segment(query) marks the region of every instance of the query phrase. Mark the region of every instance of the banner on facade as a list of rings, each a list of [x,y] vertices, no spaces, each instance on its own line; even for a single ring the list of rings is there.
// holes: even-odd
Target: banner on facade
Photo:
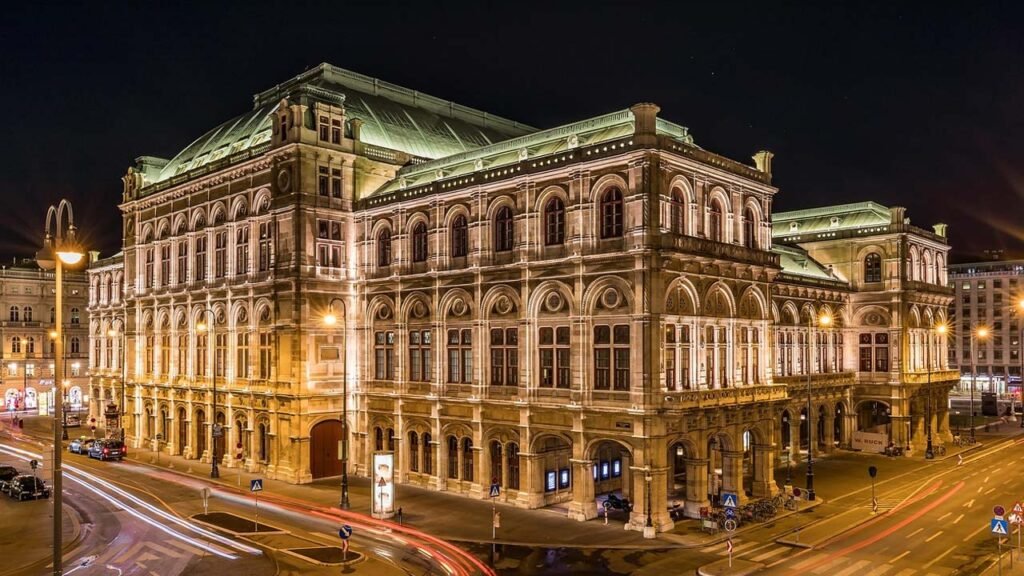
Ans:
[[[391,518],[394,514],[394,485],[393,481],[394,471],[394,454],[390,452],[380,452],[373,455],[373,477],[372,491],[373,495],[372,516],[379,518]]]
[[[856,431],[852,437],[852,449],[868,452],[883,453],[888,443],[888,435],[884,434]]]

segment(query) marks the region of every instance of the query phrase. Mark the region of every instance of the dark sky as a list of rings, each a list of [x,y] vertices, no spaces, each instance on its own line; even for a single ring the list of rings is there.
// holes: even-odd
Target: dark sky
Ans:
[[[913,222],[923,227],[945,220],[958,259],[971,259],[990,247],[1021,255],[1024,228],[1024,12],[1019,3],[943,2],[774,2],[558,3],[360,4],[336,1],[320,4],[295,2],[279,5],[176,2],[164,9],[99,2],[19,4],[0,17],[0,102],[5,111],[0,150],[0,255],[28,255],[38,246],[46,206],[64,196],[72,199],[83,236],[107,255],[119,247],[120,177],[137,155],[171,156],[210,128],[251,108],[251,95],[323,61],[537,126],[549,127],[651,100],[662,107],[661,116],[689,127],[702,147],[750,164],[750,154],[763,147],[775,152],[776,209],[781,210],[863,200],[906,206]]]

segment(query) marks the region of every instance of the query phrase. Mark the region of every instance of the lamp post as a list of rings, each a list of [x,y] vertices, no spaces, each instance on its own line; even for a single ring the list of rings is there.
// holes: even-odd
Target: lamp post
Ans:
[[[84,249],[77,243],[71,203],[63,198],[56,208],[51,205],[47,212],[43,245],[36,257],[38,265],[45,270],[55,269],[55,320],[58,336],[55,340],[58,348],[55,355],[56,374],[63,373],[63,265],[74,266],[84,258]],[[61,460],[63,451],[61,430],[58,425],[63,419],[63,402],[54,401],[53,439],[54,445],[53,462],[53,528],[52,573],[56,575],[62,575],[62,465]],[[64,224],[65,213],[67,217],[66,228]]]
[[[67,368],[66,347],[67,344],[66,335],[63,331],[51,330],[49,334],[50,337],[55,343],[58,336],[62,339],[62,346],[61,350],[62,358],[62,372],[58,372],[55,366],[53,382],[53,401],[55,405],[58,401],[57,392],[58,373],[60,377],[60,384],[61,396],[60,401],[65,409],[62,412],[62,440],[68,440],[69,438],[67,431],[67,412],[66,407],[67,397],[66,390],[68,385],[66,375]]]
[[[201,321],[197,326],[198,331],[206,331],[209,336],[209,340],[213,347],[214,353],[214,359],[212,369],[212,412],[211,416],[212,420],[211,429],[211,470],[210,477],[215,479],[220,477],[217,450],[217,440],[223,432],[219,427],[217,420],[217,345],[215,334],[216,312],[210,308],[203,308],[204,317],[208,312],[211,316],[211,320],[208,325]]]
[[[806,480],[807,501],[815,501],[813,462],[813,431],[816,425],[812,416],[812,382],[814,323],[813,309],[812,314],[808,319],[809,329],[807,350],[808,356],[806,365],[807,375],[807,415],[808,437],[808,452]],[[829,327],[832,322],[832,317],[826,313],[818,317],[817,324],[823,327]]]
[[[344,351],[343,345],[342,370],[343,400],[342,404],[341,475],[341,493],[340,508],[346,510],[350,508],[347,468],[348,452],[348,442],[349,436],[347,414],[348,395],[347,390],[347,355]],[[336,297],[330,300],[327,313],[323,319],[323,323],[328,326],[336,326],[338,319],[334,311],[334,303],[337,302],[341,304],[344,312],[344,300]]]
[[[926,446],[925,455],[926,459],[934,459],[933,445],[932,418],[933,413],[931,383],[931,373],[932,369],[931,354],[932,342],[929,333],[929,337],[926,343],[926,361],[928,402]],[[933,329],[940,336],[945,334],[948,327],[944,324],[937,324]]]
[[[646,499],[646,520],[644,532],[644,538],[655,538],[655,532],[652,519],[651,504],[651,491],[652,477],[650,467],[645,467],[645,475],[646,489],[645,493]]]
[[[974,414],[974,397],[976,385],[976,340],[986,338],[988,334],[987,328],[983,327],[978,327],[971,331],[970,343],[971,347],[971,384],[970,407],[969,423],[970,429],[970,440],[972,444],[975,442]]]
[[[127,375],[126,352],[126,332],[122,324],[122,329],[119,334],[118,331],[112,329],[108,330],[108,336],[112,338],[116,336],[120,336],[120,347],[121,381],[121,395],[119,419],[120,429],[120,438],[123,445],[126,441],[126,428],[125,424],[126,416],[126,393]]]

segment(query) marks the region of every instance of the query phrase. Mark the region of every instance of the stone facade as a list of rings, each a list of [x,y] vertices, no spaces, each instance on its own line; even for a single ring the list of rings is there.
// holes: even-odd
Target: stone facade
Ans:
[[[298,483],[337,474],[343,390],[348,392],[351,472],[367,475],[374,452],[393,451],[398,481],[483,499],[492,480],[502,485],[501,500],[523,507],[565,506],[574,519],[595,518],[602,495],[619,491],[636,503],[628,525],[641,530],[649,513],[656,530],[671,528],[667,502],[678,499],[692,517],[721,491],[757,499],[778,491],[772,472],[787,457],[849,445],[854,431],[879,426],[878,405],[892,412],[894,442],[921,446],[927,396],[938,402],[950,385],[942,356],[923,369],[924,326],[944,315],[950,292],[939,280],[917,281],[901,276],[908,244],[946,255],[945,238],[904,223],[901,209],[868,204],[838,208],[851,221],[829,237],[790,238],[772,225],[771,153],[757,153],[753,168],[696,147],[687,129],[658,118],[658,106],[647,104],[543,131],[323,65],[256,97],[255,111],[224,124],[170,161],[143,156],[124,178],[124,262],[92,269],[93,308],[106,311],[92,333],[101,340],[119,305],[127,328],[129,439],[137,445],[164,437],[163,451],[209,461],[212,421],[228,426],[223,463]],[[114,342],[101,342],[93,382],[97,398],[117,395],[119,366],[101,352]],[[865,251],[884,259],[885,280],[864,283]],[[882,362],[858,371],[859,337],[886,334],[866,348]],[[824,209],[783,215],[809,235]],[[121,273],[125,280],[123,304],[103,299]],[[941,409],[930,412],[936,435],[949,436]],[[859,225],[865,213],[883,213],[886,225]],[[385,112],[399,107],[414,123]],[[226,452],[239,442],[243,460]],[[805,423],[818,423],[810,444]],[[198,328],[213,319],[213,336]]]

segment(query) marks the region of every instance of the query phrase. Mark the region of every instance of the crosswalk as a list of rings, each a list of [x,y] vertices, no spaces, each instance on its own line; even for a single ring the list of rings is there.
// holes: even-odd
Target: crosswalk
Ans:
[[[816,576],[941,576],[941,574],[923,569],[909,568],[900,568],[888,563],[879,563],[874,560],[860,560],[844,557],[835,557],[832,553],[811,551],[801,556],[801,560],[789,568],[801,573],[812,574]],[[740,558],[769,565],[783,558],[786,553],[793,553],[796,549],[790,546],[753,541],[747,541],[741,538],[732,538],[733,558]],[[705,548],[705,552],[723,557],[728,556],[728,542],[721,543]]]
[[[125,548],[109,547],[105,553],[101,555],[96,564],[116,566],[126,571],[136,572],[131,568],[142,569],[142,574],[157,574],[161,576],[177,576],[183,572],[193,557],[205,555],[204,551],[179,540],[170,538],[163,540],[140,540]]]

